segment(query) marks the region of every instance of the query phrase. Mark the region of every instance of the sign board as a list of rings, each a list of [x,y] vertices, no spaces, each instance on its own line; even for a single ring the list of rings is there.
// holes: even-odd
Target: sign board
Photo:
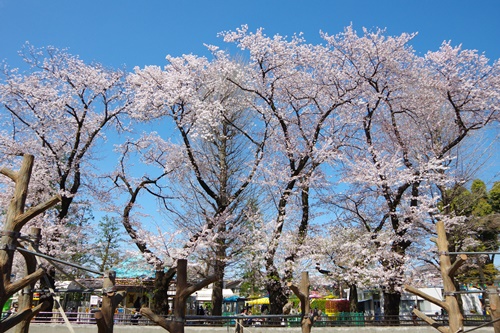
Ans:
[[[95,295],[91,295],[90,299],[90,303],[91,307],[93,305],[99,305],[99,296]]]

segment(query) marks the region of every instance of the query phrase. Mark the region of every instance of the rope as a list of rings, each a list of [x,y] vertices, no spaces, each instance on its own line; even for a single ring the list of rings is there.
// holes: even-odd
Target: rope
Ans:
[[[245,331],[249,331],[247,332],[252,333],[252,331],[243,325],[243,319],[238,318],[235,322],[235,333],[243,333]],[[238,326],[239,326],[241,331],[238,330]]]

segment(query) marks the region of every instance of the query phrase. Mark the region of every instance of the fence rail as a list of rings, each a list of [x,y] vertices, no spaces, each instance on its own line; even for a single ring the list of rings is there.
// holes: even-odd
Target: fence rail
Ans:
[[[361,313],[340,313],[333,316],[322,316],[314,321],[314,326],[319,327],[333,327],[344,326],[348,327],[361,326],[403,326],[428,325],[425,322],[411,315],[403,315],[392,317],[379,317],[368,315]],[[234,315],[226,316],[186,316],[186,326],[234,326],[237,319],[243,319],[243,326],[292,327],[300,327],[300,315],[294,315],[240,316]],[[146,318],[131,314],[123,314],[119,313],[114,315],[115,325],[134,325],[151,326],[156,324]],[[78,312],[67,312],[66,314],[69,320],[72,324],[95,324],[94,313]],[[59,323],[64,324],[64,320],[59,312],[42,312],[31,321],[35,323]],[[478,326],[491,322],[491,317],[482,315],[469,315],[464,317],[464,326]],[[441,324],[447,325],[448,318],[440,316],[429,316]],[[2,318],[8,317],[9,313],[2,313]],[[166,316],[167,320],[172,317]]]

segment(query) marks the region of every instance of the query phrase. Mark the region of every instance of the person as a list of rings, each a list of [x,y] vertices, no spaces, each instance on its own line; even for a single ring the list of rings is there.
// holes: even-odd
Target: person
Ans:
[[[201,304],[198,308],[197,313],[197,315],[203,316],[205,315],[205,311],[202,305]]]
[[[252,318],[248,318],[246,322],[247,327],[248,326],[251,326],[253,322],[253,319]],[[252,313],[250,309],[247,310],[247,315],[250,316],[252,316]]]
[[[262,305],[261,310],[261,315],[265,316],[269,315],[269,310],[268,305]],[[268,319],[266,318],[262,318],[262,321],[266,321]]]
[[[243,319],[238,319],[236,320],[235,333],[243,333],[243,326],[246,326],[245,320]],[[239,316],[247,316],[247,309],[248,308],[244,307],[239,314]]]
[[[246,307],[245,307],[240,311],[239,316],[246,316],[248,315],[248,311]],[[244,320],[237,320],[242,324],[240,325],[246,326],[246,319],[242,319]]]
[[[316,308],[314,308],[313,313],[313,318],[315,322],[318,318],[319,316],[319,314],[318,309]]]
[[[139,319],[141,316],[140,311],[139,313],[140,309],[136,310],[131,317],[131,323],[134,325],[138,325]]]

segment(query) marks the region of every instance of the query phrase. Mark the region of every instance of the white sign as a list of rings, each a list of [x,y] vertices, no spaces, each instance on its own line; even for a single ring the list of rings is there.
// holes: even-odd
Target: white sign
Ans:
[[[95,295],[92,295],[90,298],[90,305],[98,305],[99,303],[99,296]]]

